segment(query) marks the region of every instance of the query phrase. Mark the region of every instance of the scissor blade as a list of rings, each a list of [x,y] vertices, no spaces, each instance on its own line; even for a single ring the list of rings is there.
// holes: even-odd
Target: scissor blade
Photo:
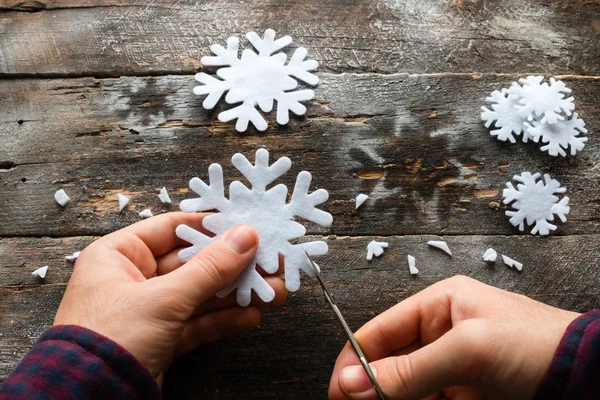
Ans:
[[[331,308],[334,312],[347,337],[358,357],[360,362],[373,386],[380,400],[385,400],[385,396],[381,388],[377,382],[366,358],[341,312],[335,303],[334,299],[324,282],[318,268],[305,250],[307,258],[315,272],[318,281],[324,292],[325,297]]]

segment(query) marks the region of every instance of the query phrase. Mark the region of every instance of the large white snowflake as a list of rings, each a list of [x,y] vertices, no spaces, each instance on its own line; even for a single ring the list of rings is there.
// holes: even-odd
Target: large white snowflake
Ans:
[[[203,220],[203,226],[218,236],[236,225],[246,224],[255,228],[260,238],[257,253],[253,261],[231,286],[222,291],[218,296],[225,296],[237,289],[237,303],[243,306],[249,305],[252,290],[265,302],[273,301],[275,293],[256,269],[257,264],[268,274],[274,274],[279,268],[279,255],[283,255],[286,287],[290,291],[296,291],[300,286],[300,269],[311,277],[316,276],[306,256],[305,251],[310,255],[322,255],[327,253],[328,247],[324,241],[317,241],[293,244],[289,241],[302,237],[307,232],[303,225],[295,221],[296,216],[326,227],[332,223],[332,215],[315,207],[328,200],[328,192],[323,189],[308,193],[312,177],[308,171],[299,172],[290,201],[287,203],[288,189],[283,183],[267,189],[268,185],[287,172],[291,166],[291,160],[285,156],[269,166],[269,153],[264,148],[256,151],[255,165],[252,165],[244,155],[238,153],[233,156],[232,163],[251,184],[251,188],[246,187],[241,181],[233,181],[229,188],[229,199],[225,198],[222,167],[218,164],[212,164],[209,168],[209,185],[198,178],[193,178],[190,182],[190,187],[200,198],[184,200],[179,207],[185,212],[205,211],[215,209],[220,212],[206,216]],[[179,257],[182,262],[189,260],[214,239],[185,225],[177,227],[177,235],[194,245],[179,252]]]
[[[241,58],[238,58],[239,40],[235,37],[229,37],[226,49],[216,43],[210,47],[215,56],[203,56],[201,61],[204,66],[226,67],[218,69],[216,73],[219,79],[205,73],[196,74],[195,79],[204,85],[193,88],[194,95],[208,95],[203,103],[204,108],[212,110],[227,90],[225,100],[228,104],[243,103],[235,107],[220,113],[217,118],[223,123],[236,119],[236,130],[244,133],[250,121],[260,131],[266,130],[268,125],[266,121],[256,108],[257,104],[263,112],[271,112],[275,101],[277,101],[277,122],[282,125],[288,124],[290,111],[297,115],[305,115],[306,107],[299,102],[314,98],[314,92],[309,89],[294,91],[299,83],[294,77],[310,85],[317,85],[319,81],[318,77],[310,72],[318,67],[317,60],[305,60],[308,51],[303,47],[297,48],[286,66],[287,55],[278,51],[292,43],[292,37],[286,36],[275,40],[275,32],[271,29],[266,29],[263,40],[254,31],[245,35],[257,52],[246,48],[242,53]]]
[[[565,196],[559,201],[559,197],[555,195],[565,193],[566,189],[560,186],[558,181],[545,174],[542,181],[540,173],[531,174],[530,172],[524,172],[520,175],[516,175],[512,178],[519,182],[516,190],[511,182],[506,183],[507,188],[503,190],[504,203],[507,204],[513,203],[512,208],[518,211],[507,210],[505,214],[510,217],[510,223],[521,231],[525,229],[525,222],[529,225],[533,225],[531,232],[533,234],[548,235],[550,231],[553,231],[557,229],[556,225],[550,224],[549,221],[553,221],[555,215],[559,217],[563,223],[566,221],[566,215],[570,212],[569,202],[569,198]]]
[[[564,120],[564,115],[570,116],[575,107],[573,101],[573,97],[565,98],[565,94],[571,93],[571,89],[569,89],[563,81],[557,81],[554,77],[550,78],[550,84],[544,81],[544,76],[531,76],[518,80],[523,85],[512,85],[508,92],[520,100],[517,106],[520,116],[529,120],[529,121],[538,120],[542,123],[555,124],[560,120]]]
[[[496,129],[490,131],[491,136],[496,136],[498,140],[504,141],[508,140],[512,143],[516,142],[515,136],[523,135],[522,141],[527,143],[529,136],[523,123],[527,120],[521,116],[517,107],[519,103],[519,97],[509,94],[509,89],[504,88],[499,91],[497,90],[491,93],[485,100],[491,104],[491,110],[483,106],[481,108],[481,117],[488,129],[493,125]],[[513,82],[513,85],[519,85]]]
[[[585,122],[579,118],[577,113],[573,113],[571,119],[558,121],[556,124],[544,124],[540,122],[534,121],[530,124],[526,124],[528,133],[537,144],[541,137],[542,142],[547,144],[541,147],[541,151],[547,151],[550,155],[555,156],[560,155],[564,157],[568,154],[564,151],[570,147],[570,154],[575,155],[577,151],[581,151],[584,147],[588,139],[587,137],[579,137],[580,133],[587,133],[585,126]]]

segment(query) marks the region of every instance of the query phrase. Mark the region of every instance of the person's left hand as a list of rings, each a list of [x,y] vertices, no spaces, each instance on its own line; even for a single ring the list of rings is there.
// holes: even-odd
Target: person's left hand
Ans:
[[[75,265],[73,273],[55,318],[54,325],[79,325],[104,335],[122,346],[143,363],[156,378],[168,368],[175,357],[191,351],[199,346],[226,336],[240,334],[257,326],[260,321],[260,308],[266,305],[254,297],[250,306],[242,308],[236,305],[235,293],[223,299],[216,298],[215,294],[233,281],[254,257],[258,243],[257,233],[250,226],[238,226],[220,236],[183,266],[176,256],[180,248],[190,245],[175,236],[175,228],[182,223],[201,231],[204,214],[176,212],[164,214],[145,220],[103,237],[83,250]],[[284,301],[287,294],[283,281],[277,277],[267,277],[267,281],[275,290],[277,298],[267,306],[277,306]]]

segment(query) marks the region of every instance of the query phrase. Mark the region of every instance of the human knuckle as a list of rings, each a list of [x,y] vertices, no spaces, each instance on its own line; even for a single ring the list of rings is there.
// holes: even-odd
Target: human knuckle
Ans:
[[[395,358],[395,362],[391,363],[392,372],[390,371],[393,382],[399,393],[397,394],[401,395],[404,393],[410,393],[414,385],[414,374],[410,355],[403,355]]]
[[[195,259],[201,271],[207,275],[212,280],[219,283],[222,283],[226,281],[226,275],[224,266],[225,264],[225,260],[215,252],[209,251],[195,258]]]
[[[455,286],[462,287],[467,287],[473,285],[474,282],[476,282],[475,280],[467,276],[463,275],[457,275],[447,280],[450,282]]]

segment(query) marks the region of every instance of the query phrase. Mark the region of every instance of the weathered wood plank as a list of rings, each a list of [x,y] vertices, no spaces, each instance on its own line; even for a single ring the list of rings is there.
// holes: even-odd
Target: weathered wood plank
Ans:
[[[81,250],[91,243],[96,238],[88,236],[54,239],[56,238],[36,238],[32,237],[18,238],[0,238],[0,286],[21,287],[34,287],[41,283],[45,285],[64,284],[68,282],[72,271],[73,263],[66,260],[65,256]],[[44,280],[32,275],[33,271],[45,265],[49,265],[49,272]]]
[[[342,75],[322,74],[316,100],[308,105],[308,117],[292,119],[288,127],[277,127],[271,114],[268,132],[235,133],[233,125],[216,122],[216,113],[201,109],[202,98],[191,95],[192,77],[173,76],[154,78],[89,79],[0,81],[0,98],[4,107],[0,120],[0,235],[70,236],[103,234],[138,220],[137,212],[149,206],[156,212],[177,209],[178,202],[193,195],[187,192],[187,181],[194,176],[206,177],[207,166],[213,161],[223,164],[226,177],[238,177],[229,160],[239,150],[251,158],[256,147],[267,147],[276,157],[289,156],[296,163],[283,181],[291,185],[299,169],[314,171],[314,187],[326,187],[332,196],[324,207],[335,215],[332,230],[310,227],[313,233],[348,235],[371,234],[460,233],[505,234],[515,233],[498,205],[504,184],[513,175],[526,170],[549,172],[567,187],[573,207],[567,223],[560,226],[557,234],[592,233],[600,230],[600,144],[595,138],[600,114],[596,98],[600,88],[600,80],[568,78],[567,83],[573,88],[579,113],[585,119],[592,134],[587,146],[577,157],[553,158],[540,151],[537,145],[500,143],[490,136],[478,116],[484,97],[494,89],[509,85],[514,76],[474,75]],[[54,202],[53,192],[64,187],[73,200],[64,210]],[[156,196],[161,186],[168,186],[176,203],[165,209]],[[129,209],[119,216],[116,195],[120,191],[133,196]],[[353,198],[361,191],[372,197],[359,212],[354,211]]]
[[[352,327],[357,328],[369,319],[401,300],[440,280],[459,274],[468,275],[494,286],[522,293],[556,306],[582,312],[600,306],[600,235],[577,235],[575,236],[542,238],[493,236],[467,236],[445,237],[455,256],[451,258],[425,244],[432,236],[329,238],[330,254],[318,260],[324,269],[323,275]],[[181,360],[173,366],[173,373],[168,375],[165,387],[165,398],[273,399],[284,398],[290,393],[309,398],[324,397],[333,363],[345,340],[333,315],[326,305],[319,288],[305,278],[299,293],[291,295],[286,305],[274,310],[267,310],[260,328],[243,337],[229,340],[207,347]],[[5,377],[44,329],[50,325],[63,293],[71,267],[59,258],[88,242],[91,238],[48,239],[18,238],[0,240],[0,259],[9,259],[0,263],[0,320],[0,380]],[[498,262],[494,265],[486,265],[479,257],[488,246],[525,263],[522,273],[509,269]],[[387,240],[391,246],[381,257],[369,263],[365,259],[367,243],[372,239]],[[52,265],[46,283],[37,286],[29,284],[30,270],[46,262]],[[406,253],[415,256],[421,273],[414,278],[409,275],[406,260]]]
[[[152,1],[122,0],[39,1],[1,0],[0,8],[38,12],[0,12],[0,76],[93,76],[152,75],[196,72],[200,67],[200,57],[207,54],[212,43],[224,43],[229,35],[241,36],[248,31],[270,28],[293,37],[297,44],[308,47],[310,56],[320,61],[322,71],[339,72],[499,72],[507,73],[533,71],[595,75],[600,71],[597,60],[600,55],[600,5],[596,1],[536,0],[514,0],[460,1],[420,0],[322,1],[314,0],[280,1],[262,0],[258,1],[224,0],[207,2],[158,0]]]

